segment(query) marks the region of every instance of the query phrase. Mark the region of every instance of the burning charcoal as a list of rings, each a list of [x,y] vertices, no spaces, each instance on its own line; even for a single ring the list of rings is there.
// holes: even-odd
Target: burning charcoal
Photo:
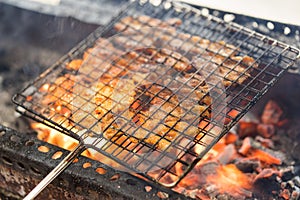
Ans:
[[[269,168],[266,168],[264,169],[255,177],[254,182],[256,182],[256,180],[269,178],[270,177],[275,177],[279,175],[279,171]]]
[[[253,173],[260,165],[259,161],[255,160],[245,159],[242,159],[238,160],[235,164],[238,169],[245,173]]]
[[[244,155],[244,156],[248,154],[248,153],[252,147],[252,141],[250,137],[248,137],[244,139],[242,145],[238,151],[240,154]]]
[[[211,184],[208,184],[204,187],[205,193],[206,194],[211,198],[209,199],[214,198],[215,198],[215,196],[219,193],[216,185]]]
[[[273,124],[259,124],[257,127],[257,133],[258,133],[265,138],[269,138],[274,135],[275,131],[275,128]]]
[[[281,175],[282,173],[281,177],[282,181],[286,181],[290,180],[294,177],[294,173],[292,167],[290,167],[280,170]]]
[[[225,142],[226,144],[230,144],[235,143],[238,139],[238,135],[234,133],[230,132],[226,134],[225,137]]]
[[[233,144],[231,144],[227,145],[224,149],[223,152],[219,153],[219,154],[216,159],[222,164],[225,165],[223,164],[227,164],[229,163],[236,158],[236,154],[237,154],[235,147]]]
[[[252,187],[252,177],[242,172],[233,164],[229,164],[225,165],[221,165],[217,170],[217,173],[209,176],[207,176],[206,181],[207,179],[207,184],[211,186],[215,186],[219,194],[229,194],[234,197],[238,199],[241,199],[238,197],[252,197],[252,193],[250,190]]]
[[[280,164],[283,162],[281,161],[286,161],[287,159],[287,158],[286,154],[279,150],[274,150],[266,148],[262,148],[263,152],[264,150],[265,152],[278,160],[280,160]]]
[[[261,117],[262,122],[265,124],[277,124],[280,120],[280,118],[283,113],[283,111],[275,101],[271,100],[266,104],[266,105],[264,109],[263,113]]]
[[[253,182],[254,190],[254,196],[259,199],[272,199],[273,195],[277,193],[280,189],[280,184],[276,181],[276,177],[277,177],[279,172],[275,170],[268,168],[270,169],[263,169],[254,179],[254,184]]]
[[[269,152],[271,151],[266,152],[268,151],[257,149],[255,149],[251,151],[251,158],[255,158],[259,160],[264,163],[271,165],[273,164],[278,165],[279,165],[283,162],[282,161],[281,159],[277,157],[272,155],[273,154]]]
[[[279,165],[283,162],[281,161],[286,159],[286,158],[284,154],[282,152],[278,151],[274,151],[270,149],[266,148],[265,148],[258,142],[249,137],[248,137],[244,139],[240,148],[239,147],[238,153],[239,153],[244,156],[248,156],[249,159],[256,159],[262,162],[263,163],[270,165],[274,164]]]
[[[209,175],[217,173],[216,172],[216,170],[219,165],[217,162],[208,162],[204,163],[202,166],[201,164],[201,170],[200,168],[201,175],[202,173],[205,177]]]
[[[216,174],[217,167],[218,168],[221,165],[216,162],[205,162],[204,164],[198,165],[189,173],[187,175],[179,184],[179,186],[189,190],[193,190],[198,188],[206,183],[206,179],[205,178],[210,175],[215,174]]]
[[[266,148],[274,148],[274,144],[273,140],[264,138],[260,136],[256,136],[258,137],[255,137],[255,141],[259,142],[259,144],[260,142],[262,146]]]
[[[206,189],[198,189],[196,192],[195,197],[202,200],[203,199],[208,199],[206,200],[210,199],[210,198],[206,191],[204,190]]]
[[[250,137],[253,136],[257,135],[257,123],[251,122],[247,122],[241,121],[238,125],[238,127],[237,132],[240,138]]]
[[[242,200],[252,197],[252,192],[245,189],[239,188],[239,191],[231,191],[229,187],[227,191],[219,191],[217,186],[213,184],[208,184],[203,188],[201,193],[197,193],[196,197],[197,197],[200,199],[208,199],[227,200]]]
[[[278,195],[284,199],[288,200],[289,199],[290,199],[291,194],[289,190],[287,189],[282,190],[284,191],[280,191],[282,192]]]

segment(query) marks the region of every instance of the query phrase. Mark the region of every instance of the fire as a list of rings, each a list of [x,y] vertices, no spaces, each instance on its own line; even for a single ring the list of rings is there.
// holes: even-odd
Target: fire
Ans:
[[[230,132],[224,137],[199,161],[195,167],[174,189],[176,192],[183,192],[187,195],[203,199],[210,199],[207,195],[203,193],[202,188],[208,185],[212,185],[221,194],[227,193],[234,197],[251,197],[251,190],[255,179],[250,175],[242,171],[234,164],[234,160],[257,160],[260,164],[256,172],[264,171],[260,167],[268,167],[281,164],[281,160],[261,149],[256,148],[253,144],[253,137],[258,134],[266,139],[270,137],[274,134],[275,124],[280,122],[280,114],[276,114],[281,109],[272,102],[267,105],[263,115],[261,125],[254,122],[244,123],[239,127],[242,132],[234,133]],[[44,84],[39,90],[47,94],[43,100],[44,105],[51,104],[51,112],[60,113],[52,119],[61,124],[67,128],[73,125],[67,120],[71,115],[71,110],[61,102],[57,102],[57,96],[63,95],[60,99],[66,99],[70,102],[72,95],[63,89],[59,89],[49,84]],[[67,150],[72,150],[78,145],[78,141],[47,126],[40,123],[31,123],[32,129],[36,131],[39,139]],[[82,155],[121,170],[119,164],[104,156],[95,150],[91,149],[86,149]],[[186,169],[179,161],[174,167],[175,175],[170,174],[164,177],[161,181],[167,184],[178,180],[176,174],[181,174]],[[214,127],[208,122],[202,120],[198,127],[205,132],[208,131],[216,136],[221,133],[221,128]],[[214,138],[206,134],[199,134],[196,139],[206,144],[210,144]],[[58,83],[63,82],[72,88],[74,81],[72,76],[58,78]],[[233,109],[229,113],[224,122],[226,124],[230,121],[230,117],[234,118],[240,114],[238,111]],[[196,154],[200,155],[205,149],[204,145],[196,144],[193,150]],[[150,172],[153,179],[160,175],[159,170]],[[82,63],[81,61],[77,61],[68,66],[74,68]],[[189,161],[194,158],[187,156],[183,158]],[[97,173],[105,173],[101,169],[97,169]],[[275,116],[276,119],[269,119]],[[90,166],[87,163],[84,167]],[[126,141],[126,137],[125,139],[121,141]]]
[[[78,141],[53,129],[52,129],[45,125],[40,123],[32,123],[31,126],[33,129],[37,131],[37,137],[38,139],[49,143],[60,147],[67,150],[71,150],[75,148],[78,143]]]
[[[279,165],[283,162],[263,149],[257,149],[253,144],[253,140],[252,136],[255,131],[254,127],[259,127],[253,123],[250,125],[251,133],[246,131],[238,134],[230,132],[224,137],[199,161],[195,167],[174,189],[175,191],[185,193],[186,195],[201,199],[211,199],[202,189],[208,186],[212,187],[220,194],[225,194],[225,193],[237,198],[244,197],[251,197],[252,193],[253,181],[260,177],[266,177],[266,168],[273,173],[278,174],[274,165]],[[34,122],[31,125],[34,130],[38,133],[37,137],[39,139],[68,150],[72,150],[78,143],[78,141],[43,124]],[[240,170],[236,165],[231,163],[236,159],[247,160],[257,160],[260,164],[257,169],[257,175],[253,174],[248,174]],[[86,156],[92,159],[106,164],[116,168],[120,167],[119,165],[93,149],[89,149],[84,151],[82,155]],[[175,174],[181,174],[185,167],[179,163],[174,166]],[[171,175],[163,178],[164,183],[170,183],[178,178]],[[201,145],[196,145],[194,148],[195,153],[200,154],[205,148]],[[212,131],[207,123],[201,123],[199,126],[204,130],[208,130]],[[56,108],[56,112],[64,113],[62,106],[58,105]],[[261,137],[260,136],[260,140],[265,141],[262,145],[265,149],[266,147],[265,143],[270,139]],[[160,172],[151,172],[154,177],[158,176]],[[220,130],[215,129],[215,134],[217,134]],[[240,126],[241,131],[246,127]],[[204,140],[210,140],[209,137]],[[48,88],[47,84],[44,89]],[[192,158],[186,157],[187,160]],[[56,120],[64,120],[59,118]],[[256,132],[260,135],[260,131]],[[284,195],[283,191],[280,195]],[[233,112],[234,115],[238,113]],[[271,144],[266,146],[272,146]],[[249,124],[247,123],[247,128]]]
[[[208,176],[206,179],[207,183],[212,184],[216,186],[220,193],[228,193],[234,196],[244,195],[246,193],[243,191],[251,189],[252,184],[251,177],[247,176],[246,174],[242,172],[233,164],[229,164],[227,165],[221,166],[217,169],[217,173],[213,175]]]
[[[78,144],[78,141],[71,137],[61,133],[60,132],[45,125],[40,123],[33,122],[31,125],[32,129],[36,131],[37,133],[37,137],[38,139],[54,145],[69,151],[73,150]],[[82,155],[94,160],[98,161],[111,166],[118,168],[120,168],[119,164],[118,164],[110,159],[109,159],[98,152],[92,149],[86,149],[82,154]]]

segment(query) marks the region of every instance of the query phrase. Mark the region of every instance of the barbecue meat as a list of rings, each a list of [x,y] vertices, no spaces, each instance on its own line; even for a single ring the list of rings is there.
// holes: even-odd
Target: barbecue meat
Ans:
[[[86,51],[81,59],[75,59],[66,64],[66,69],[71,72],[58,78],[51,84],[47,88],[43,103],[49,106],[51,115],[56,112],[60,114],[57,118],[68,126],[78,125],[77,129],[87,128],[104,137],[120,144],[127,138],[133,143],[144,142],[163,150],[167,149],[172,145],[179,141],[178,137],[202,139],[203,134],[199,124],[204,120],[211,119],[213,98],[210,94],[211,90],[215,85],[229,87],[243,83],[250,75],[250,68],[257,67],[254,59],[246,55],[238,55],[238,48],[223,41],[214,42],[197,36],[177,31],[177,27],[183,22],[175,18],[164,21],[144,16],[122,18],[115,26],[116,34],[109,38],[99,38],[94,45]]]
[[[180,132],[182,132],[193,137],[199,132],[197,128],[199,121],[193,124],[188,122],[195,118],[210,118],[210,108],[211,98],[207,95],[208,89],[204,80],[200,75],[193,77],[188,71],[194,71],[192,66],[188,63],[188,59],[177,53],[173,55],[173,53],[165,49],[158,50],[153,48],[146,48],[129,52],[117,59],[113,64],[100,79],[99,88],[98,92],[95,97],[95,102],[99,105],[96,110],[99,119],[102,119],[102,129],[107,131],[103,134],[108,138],[118,137],[121,134],[125,134],[134,142],[142,140],[161,149],[167,148],[172,140],[177,137]],[[109,78],[111,87],[105,85]],[[107,115],[107,110],[111,111]]]

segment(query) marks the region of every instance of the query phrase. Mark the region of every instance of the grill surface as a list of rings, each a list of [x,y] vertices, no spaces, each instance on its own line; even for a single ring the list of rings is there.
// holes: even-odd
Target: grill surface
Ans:
[[[141,3],[137,1],[131,4],[103,29],[99,29],[43,74],[20,93],[14,97],[14,102],[20,106],[16,109],[23,114],[48,125],[79,140],[84,140],[76,134],[78,127],[86,129],[96,137],[89,136],[89,141],[84,143],[88,147],[94,148],[106,156],[120,163],[128,169],[136,172],[153,181],[169,186],[175,186],[193,167],[205,154],[267,91],[276,82],[299,55],[298,50],[275,40],[254,32],[233,23],[227,23],[211,16],[203,16],[198,10],[178,4],[166,2],[157,6],[147,3]],[[250,55],[258,65],[257,69],[252,65],[247,66],[247,72],[251,72],[251,76],[245,73],[239,75],[248,77],[244,83],[236,84],[237,80],[231,81],[231,85],[238,85],[224,88],[216,84],[216,87],[208,78],[207,82],[211,87],[211,91],[217,90],[223,92],[209,93],[213,98],[212,106],[213,116],[207,119],[195,115],[195,119],[191,124],[197,123],[201,120],[207,122],[205,127],[200,127],[201,137],[197,134],[194,138],[182,132],[174,141],[170,141],[169,149],[175,149],[177,153],[173,153],[168,150],[159,150],[143,141],[139,140],[138,144],[130,142],[125,145],[119,144],[119,136],[110,141],[103,139],[103,133],[96,132],[92,123],[88,127],[79,122],[66,127],[67,120],[57,121],[57,117],[61,117],[60,113],[49,114],[50,110],[41,103],[41,99],[46,95],[39,89],[46,83],[54,83],[58,76],[75,73],[66,70],[65,66],[72,60],[82,57],[83,53],[94,44],[99,37],[107,37],[113,34],[113,25],[125,16],[136,16],[138,15],[146,15],[164,20],[175,17],[182,19],[183,23],[177,29],[177,33],[187,33],[205,38],[213,42],[224,41],[228,44],[233,45],[240,56]],[[181,164],[184,170],[180,172],[174,170],[177,164]],[[218,76],[215,71],[207,72],[209,77]],[[66,90],[60,85],[54,85],[59,89]],[[172,177],[173,181],[166,181],[166,177]],[[160,169],[153,177],[153,171]],[[99,75],[94,77],[94,81],[98,80]],[[90,99],[86,99],[86,103],[92,102]],[[205,63],[213,63],[210,59]],[[137,153],[147,150],[144,154]],[[226,47],[223,43],[221,50]],[[62,97],[56,96],[57,101]],[[95,55],[89,54],[97,59]],[[86,117],[92,114],[87,113]],[[72,101],[67,103],[72,105]],[[78,106],[78,110],[83,109]]]

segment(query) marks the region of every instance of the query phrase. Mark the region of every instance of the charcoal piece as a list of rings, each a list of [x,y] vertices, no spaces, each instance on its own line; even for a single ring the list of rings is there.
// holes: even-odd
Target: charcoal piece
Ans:
[[[261,121],[265,124],[276,124],[279,122],[281,115],[282,117],[283,111],[279,105],[275,101],[271,100],[265,105],[265,107],[263,113],[261,117]]]
[[[291,193],[288,189],[283,189],[285,190],[282,190],[279,196],[280,196],[284,199],[290,199]]]
[[[201,167],[200,171],[202,175],[206,176],[214,174],[216,174],[216,170],[219,165],[218,163],[214,162],[208,162],[204,164]]]
[[[202,194],[203,193],[208,196],[211,198],[209,199],[216,198],[216,195],[220,194],[219,193],[215,185],[212,185],[208,184],[210,185],[205,185],[202,190]]]
[[[217,160],[222,164],[224,165],[229,163],[236,157],[237,153],[234,145],[232,144],[227,145],[224,149],[223,152],[222,152],[217,156]]]
[[[258,174],[254,180],[253,187],[253,196],[256,198],[263,200],[268,200],[273,198],[275,196],[273,195],[278,196],[279,195],[280,187],[281,189],[280,184],[276,179],[277,176],[276,172],[271,172],[267,175],[262,174],[267,170],[263,170],[259,175]]]
[[[265,138],[269,138],[274,135],[275,131],[275,128],[273,124],[259,124],[257,127],[257,132],[262,136]]]
[[[239,122],[239,123],[237,127],[237,132],[240,138],[242,139],[246,137],[251,137],[257,135],[257,123],[251,122],[246,122],[243,121]]]
[[[299,176],[295,176],[293,179],[294,182],[297,187],[300,187],[300,177]]]
[[[264,138],[260,136],[256,136],[255,139],[255,141],[260,142],[263,147],[268,148],[274,149],[274,141],[272,139]]]
[[[237,142],[239,138],[237,134],[233,132],[232,133],[232,129],[231,132],[227,133],[224,137],[225,139],[225,143],[228,144],[232,144]]]
[[[264,147],[260,148],[260,150],[266,152],[268,154],[281,162],[287,162],[287,157],[285,153],[281,151],[277,150],[270,149],[268,148],[262,148]]]
[[[186,189],[190,189],[189,190],[198,188],[206,183],[206,177],[217,173],[216,171],[217,169],[220,165],[216,162],[212,161],[213,162],[207,162],[202,165],[197,166],[182,180],[181,185],[182,186],[186,187]],[[190,184],[190,181],[185,182],[185,180],[193,180],[194,182],[194,184]]]
[[[248,137],[244,139],[241,146],[238,151],[239,153],[245,156],[246,156],[253,147],[253,142],[252,138]]]
[[[260,163],[258,162],[260,161],[254,160],[249,160],[241,159],[243,160],[238,160],[235,164],[238,169],[245,173],[252,173],[258,168]]]
[[[292,179],[295,175],[293,169],[291,167],[287,167],[289,168],[286,168],[282,170],[281,171],[282,175],[281,177],[282,181],[288,181]]]

